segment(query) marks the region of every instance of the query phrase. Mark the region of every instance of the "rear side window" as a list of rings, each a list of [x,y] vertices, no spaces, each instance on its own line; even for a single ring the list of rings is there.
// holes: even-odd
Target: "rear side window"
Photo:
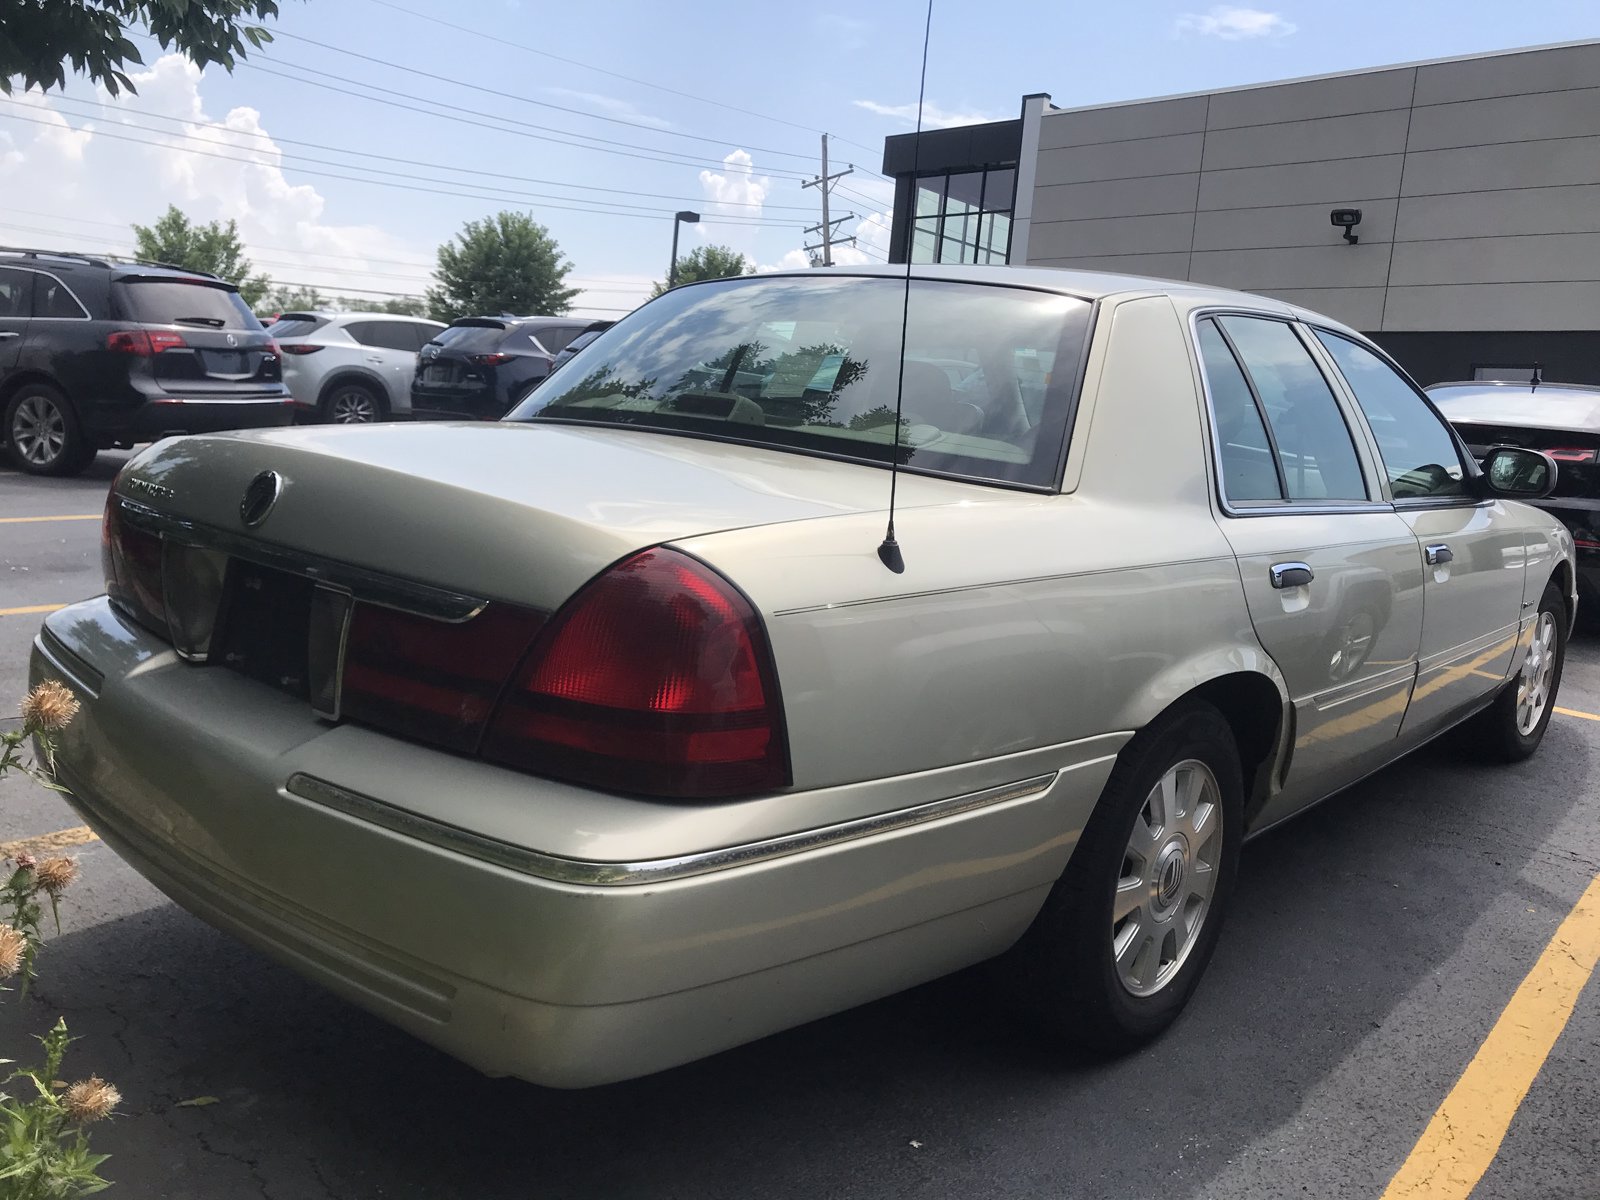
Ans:
[[[1444,422],[1428,406],[1419,393],[1382,358],[1349,339],[1318,329],[1316,335],[1332,357],[1349,385],[1373,432],[1394,499],[1466,496],[1465,474],[1456,444]]]
[[[1351,434],[1329,384],[1293,328],[1286,321],[1229,315],[1217,319],[1246,374],[1261,410],[1265,413],[1287,497],[1295,501],[1365,501],[1368,496]]]
[[[37,276],[34,301],[34,315],[39,317],[65,319],[87,319],[89,315],[64,283],[53,276],[41,274]]]
[[[168,279],[134,279],[123,279],[113,287],[122,313],[128,319],[147,324],[189,324],[202,327],[255,330],[261,329],[260,323],[235,290],[211,284]]]
[[[33,279],[33,273],[4,268],[0,268],[0,319],[27,319],[31,313],[30,293]]]
[[[558,327],[539,329],[535,335],[539,343],[553,356],[568,346],[583,330],[582,326]]]
[[[1210,393],[1223,480],[1223,493],[1231,502],[1285,500],[1283,484],[1256,400],[1230,347],[1212,320],[1200,321],[1198,345]]]
[[[407,322],[385,321],[350,322],[345,329],[353,339],[363,345],[406,352],[414,352],[420,347],[414,327]]]

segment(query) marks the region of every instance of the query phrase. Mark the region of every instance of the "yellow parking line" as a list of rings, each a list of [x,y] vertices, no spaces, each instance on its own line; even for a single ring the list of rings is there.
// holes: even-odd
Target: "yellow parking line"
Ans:
[[[1466,1200],[1495,1157],[1514,1116],[1571,1015],[1579,995],[1600,960],[1600,878],[1594,878],[1512,997],[1479,1049],[1384,1192],[1382,1200]]]
[[[98,840],[96,834],[87,826],[79,826],[35,837],[0,843],[0,857],[14,858],[20,853],[28,853],[37,856],[49,854],[72,846],[84,844]]]
[[[1554,710],[1557,714],[1591,720],[1600,721],[1600,714],[1595,714],[1561,707],[1557,706]]]
[[[19,523],[33,523],[37,522],[102,520],[102,514],[73,514],[70,515],[36,516],[0,518],[0,524]]]
[[[6,616],[45,613],[53,612],[67,605],[63,603],[58,604],[51,604],[6,608],[0,609],[0,616]]]

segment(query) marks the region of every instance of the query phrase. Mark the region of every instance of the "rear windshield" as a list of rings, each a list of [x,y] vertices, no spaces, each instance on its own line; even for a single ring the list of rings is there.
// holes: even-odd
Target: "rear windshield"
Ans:
[[[127,319],[150,324],[190,324],[200,327],[259,330],[262,326],[236,291],[213,284],[164,279],[124,279],[116,285],[122,311]]]
[[[267,331],[276,338],[294,338],[307,336],[326,323],[326,319],[310,316],[292,316],[278,319],[269,326]]]
[[[433,336],[432,342],[459,351],[473,353],[497,350],[507,334],[506,327],[497,323],[486,325],[452,325]]]
[[[600,335],[586,353],[583,375],[561,371],[533,393],[507,419],[622,424],[886,463],[895,455],[895,415],[900,376],[904,282],[889,277],[760,277],[696,285],[667,293]],[[1081,299],[1025,289],[947,282],[913,281],[905,333],[904,389],[898,454],[910,470],[1039,487],[1057,485],[1091,307]]]

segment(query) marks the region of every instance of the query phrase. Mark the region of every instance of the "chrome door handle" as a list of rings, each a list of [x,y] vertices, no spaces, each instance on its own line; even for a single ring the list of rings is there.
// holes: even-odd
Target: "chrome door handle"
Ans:
[[[1442,565],[1453,561],[1453,552],[1447,544],[1439,543],[1426,546],[1425,551],[1425,557],[1428,565]]]
[[[1308,585],[1314,580],[1314,572],[1308,564],[1301,562],[1285,562],[1272,565],[1270,569],[1271,586],[1276,589],[1284,589]]]

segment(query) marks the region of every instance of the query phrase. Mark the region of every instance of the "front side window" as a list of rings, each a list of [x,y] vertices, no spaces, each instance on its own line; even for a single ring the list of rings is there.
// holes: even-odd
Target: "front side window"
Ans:
[[[699,284],[670,291],[599,336],[584,354],[584,369],[558,372],[507,419],[618,424],[885,463],[896,454],[896,401],[900,394],[903,280],[857,277],[767,277]],[[911,286],[898,443],[899,460],[913,470],[1048,488],[1057,482],[1091,307],[1079,298],[1032,290],[917,280]]]
[[[1368,496],[1352,437],[1329,384],[1290,324],[1279,320],[1229,315],[1217,318],[1247,374],[1268,423],[1286,493],[1290,500],[1334,502],[1365,501]]]
[[[1455,441],[1444,422],[1431,410],[1417,391],[1382,358],[1355,342],[1327,331],[1317,329],[1315,334],[1334,359],[1363,412],[1374,435],[1394,499],[1467,496],[1465,473]]]

